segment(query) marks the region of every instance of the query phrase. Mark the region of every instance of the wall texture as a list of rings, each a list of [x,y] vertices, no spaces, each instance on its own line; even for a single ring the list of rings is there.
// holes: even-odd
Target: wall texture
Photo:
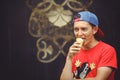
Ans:
[[[2,76],[3,80],[11,79],[12,80],[59,80],[60,74],[64,65],[65,59],[65,55],[64,57],[61,53],[57,59],[50,63],[42,63],[37,60],[36,55],[37,51],[36,46],[36,42],[37,38],[33,38],[28,32],[28,23],[30,15],[32,10],[29,9],[26,5],[25,0],[16,0],[12,1],[11,0],[7,1],[1,2],[1,16],[3,23],[2,21],[1,27],[2,33],[3,31],[1,38],[2,46],[1,51],[2,57],[1,59],[2,63],[1,67]],[[94,0],[94,1],[93,5],[89,8],[89,10],[95,12],[99,17],[100,21],[100,25],[102,29],[105,33],[105,37],[103,40],[115,47],[117,52],[118,62],[119,64],[120,58],[120,33],[119,29],[120,25],[119,21],[120,17],[120,8],[119,4],[117,0]],[[119,72],[120,74],[120,65],[118,65],[118,69],[116,74],[115,79],[116,80],[120,79]]]

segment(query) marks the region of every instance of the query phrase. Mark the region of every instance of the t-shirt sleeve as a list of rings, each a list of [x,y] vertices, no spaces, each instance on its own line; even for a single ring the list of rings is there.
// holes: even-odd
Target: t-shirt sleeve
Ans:
[[[113,68],[117,68],[117,64],[116,53],[115,49],[113,47],[109,47],[111,48],[108,48],[102,51],[102,53],[98,67],[103,67],[108,66]]]

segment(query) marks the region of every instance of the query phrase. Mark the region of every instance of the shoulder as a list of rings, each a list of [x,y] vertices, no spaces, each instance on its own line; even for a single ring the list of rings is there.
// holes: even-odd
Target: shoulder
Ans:
[[[104,56],[107,55],[105,56],[110,56],[111,54],[111,56],[116,54],[116,51],[114,47],[107,43],[101,41],[100,43],[101,47],[101,52]]]
[[[104,50],[112,50],[110,49],[115,50],[115,48],[109,44],[102,41],[100,41],[99,44]]]
[[[108,44],[104,42],[100,42],[100,43],[102,46],[100,54],[100,62],[99,67],[103,66],[101,67],[106,66],[110,66],[114,68],[117,68],[117,63],[116,52],[115,48]]]

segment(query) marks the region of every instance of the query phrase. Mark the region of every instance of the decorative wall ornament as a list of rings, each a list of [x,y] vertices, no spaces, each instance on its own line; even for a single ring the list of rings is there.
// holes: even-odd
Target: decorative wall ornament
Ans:
[[[87,10],[87,8],[91,5],[93,1],[91,0],[45,0],[41,1],[35,0],[37,1],[31,0],[27,0],[26,3],[29,8],[32,9],[32,13],[31,13],[29,21],[28,28],[30,35],[36,38],[37,38],[36,45],[37,49],[38,49],[37,53],[37,57],[38,61],[45,63],[48,63],[53,61],[61,54],[63,54],[65,57],[67,54],[67,48],[69,48],[65,45],[69,44],[72,39],[74,39],[73,33],[73,29],[71,23],[73,13],[77,11]]]
[[[72,17],[71,14],[72,16],[72,12],[69,10],[64,10],[64,8],[63,7],[59,7],[55,10],[51,11],[48,13],[47,14],[48,19],[52,24],[53,22],[54,26],[60,27],[60,28],[66,25],[67,25],[67,23],[71,21]]]

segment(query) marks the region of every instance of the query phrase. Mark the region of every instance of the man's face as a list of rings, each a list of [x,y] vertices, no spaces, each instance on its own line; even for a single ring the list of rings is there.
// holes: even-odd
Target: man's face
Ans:
[[[84,44],[82,45],[87,45],[91,43],[91,42],[94,38],[94,34],[98,31],[97,30],[96,28],[98,27],[92,27],[88,22],[82,21],[78,21],[74,23],[74,34],[77,39],[78,37],[83,39],[84,40]]]

